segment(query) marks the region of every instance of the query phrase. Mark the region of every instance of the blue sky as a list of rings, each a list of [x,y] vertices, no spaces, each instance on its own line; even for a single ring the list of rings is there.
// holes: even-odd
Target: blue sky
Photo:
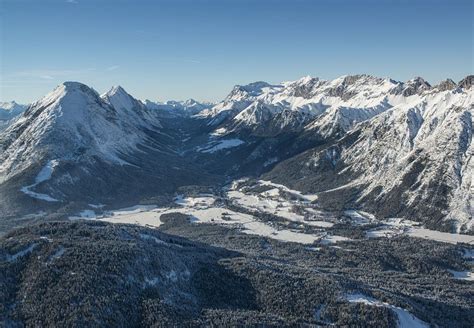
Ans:
[[[194,98],[200,100],[220,100],[236,85],[261,80],[275,83],[308,75],[330,79],[346,74],[365,73],[402,80],[421,75],[433,84],[449,76],[457,81],[474,71],[473,0],[391,0],[326,0],[322,1],[274,0],[166,1],[126,0],[0,0],[0,58],[1,62],[0,101],[15,100],[25,103],[36,100],[65,80],[76,80],[88,84],[101,93],[118,83],[137,98],[158,100]]]

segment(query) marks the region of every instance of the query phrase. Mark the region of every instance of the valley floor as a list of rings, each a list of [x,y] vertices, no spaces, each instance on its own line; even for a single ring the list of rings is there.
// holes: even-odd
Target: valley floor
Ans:
[[[415,222],[395,218],[380,220],[363,211],[328,212],[318,207],[318,198],[268,181],[241,178],[218,190],[207,190],[197,187],[184,188],[168,205],[141,204],[117,210],[109,210],[105,204],[92,204],[65,221],[32,225],[9,233],[0,240],[0,263],[5,273],[0,283],[4,288],[0,295],[1,304],[6,311],[1,319],[13,326],[20,323],[47,324],[48,320],[67,325],[71,316],[88,324],[100,325],[120,319],[123,323],[140,322],[139,326],[181,325],[198,326],[260,325],[277,326],[311,325],[334,326],[395,327],[470,327],[474,313],[473,293],[474,249],[474,236],[446,233],[425,229]],[[56,296],[38,297],[42,289],[68,285],[72,287],[83,286],[67,295],[58,290]],[[97,298],[93,306],[56,308],[62,302],[71,303],[71,296],[76,301]],[[130,296],[118,302],[124,306],[115,307],[114,298],[125,292]],[[65,311],[66,316],[42,315],[42,307],[51,313]],[[45,285],[41,288],[29,280],[33,273]],[[112,289],[113,293],[101,293],[102,288]],[[104,264],[112,267],[104,271]],[[126,283],[119,277],[128,277]]]
[[[242,179],[235,181],[216,194],[192,192],[188,195],[178,195],[170,206],[140,205],[112,211],[102,211],[100,206],[94,205],[69,219],[97,219],[114,223],[128,223],[157,228],[162,224],[161,216],[165,214],[181,213],[189,216],[194,223],[209,223],[234,227],[244,233],[257,235],[283,241],[305,244],[334,244],[338,242],[372,238],[391,238],[403,235],[454,244],[461,243],[474,245],[474,236],[454,233],[441,232],[424,228],[417,222],[398,218],[379,220],[372,214],[357,210],[348,210],[341,213],[328,212],[318,208],[317,195],[306,195],[278,184],[263,180]]]

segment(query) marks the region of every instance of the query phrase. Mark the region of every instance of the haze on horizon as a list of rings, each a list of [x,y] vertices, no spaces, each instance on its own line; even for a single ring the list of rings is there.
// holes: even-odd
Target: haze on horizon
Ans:
[[[178,1],[72,0],[23,1],[3,0],[0,4],[1,27],[0,46],[0,101],[15,100],[23,104],[38,99],[63,81],[72,80],[84,82],[102,93],[118,83],[135,96],[142,99],[161,100],[194,98],[198,100],[219,101],[236,85],[262,80],[273,83],[295,79],[308,75],[331,79],[346,74],[365,73],[404,81],[419,75],[434,84],[448,77],[458,81],[474,71],[473,4],[470,0],[363,1],[355,2],[341,0],[299,1],[252,1],[182,0]]]

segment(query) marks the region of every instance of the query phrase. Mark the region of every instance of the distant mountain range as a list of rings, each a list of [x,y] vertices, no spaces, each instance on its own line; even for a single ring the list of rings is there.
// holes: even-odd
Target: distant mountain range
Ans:
[[[11,124],[12,120],[19,116],[26,109],[26,105],[21,105],[15,102],[16,101],[12,101],[10,102],[0,102],[0,131],[4,129],[10,124]]]
[[[365,75],[352,75],[329,81],[309,77],[274,85],[262,81],[235,87],[225,99],[217,104],[201,103],[193,100],[162,103],[136,100],[121,87],[114,87],[102,96],[86,85],[75,82],[65,82],[43,98],[25,108],[19,105],[1,105],[0,116],[7,126],[0,135],[0,213],[5,219],[2,225],[9,226],[8,219],[41,210],[60,213],[66,213],[85,204],[124,205],[155,196],[171,195],[181,186],[201,184],[219,186],[232,179],[247,176],[259,176],[301,191],[317,193],[320,205],[335,212],[351,208],[363,209],[382,217],[406,217],[436,229],[473,233],[474,195],[472,129],[474,106],[474,76],[469,76],[457,83],[449,79],[433,87],[420,77],[402,82]]]

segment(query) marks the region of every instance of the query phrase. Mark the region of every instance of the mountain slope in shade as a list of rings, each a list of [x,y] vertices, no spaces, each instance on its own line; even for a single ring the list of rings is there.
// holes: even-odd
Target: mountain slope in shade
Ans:
[[[31,105],[22,117],[0,134],[0,194],[4,205],[0,210],[3,214],[40,208],[47,202],[54,206],[59,206],[76,201],[93,202],[126,202],[138,197],[143,197],[150,193],[171,192],[181,183],[197,182],[186,162],[177,155],[170,145],[172,140],[160,131],[161,125],[155,114],[120,88],[115,88],[101,98],[94,90],[81,83],[73,82],[65,82],[43,98]]]
[[[426,91],[420,96],[414,95],[407,97],[406,101],[377,116],[370,120],[358,125],[340,140],[310,150],[280,164],[265,177],[306,191],[319,192],[321,201],[335,208],[350,208],[356,206],[372,211],[384,217],[403,217],[420,220],[433,227],[459,231],[472,231],[473,227],[474,203],[472,127],[474,108],[474,88],[468,87],[444,91]]]

